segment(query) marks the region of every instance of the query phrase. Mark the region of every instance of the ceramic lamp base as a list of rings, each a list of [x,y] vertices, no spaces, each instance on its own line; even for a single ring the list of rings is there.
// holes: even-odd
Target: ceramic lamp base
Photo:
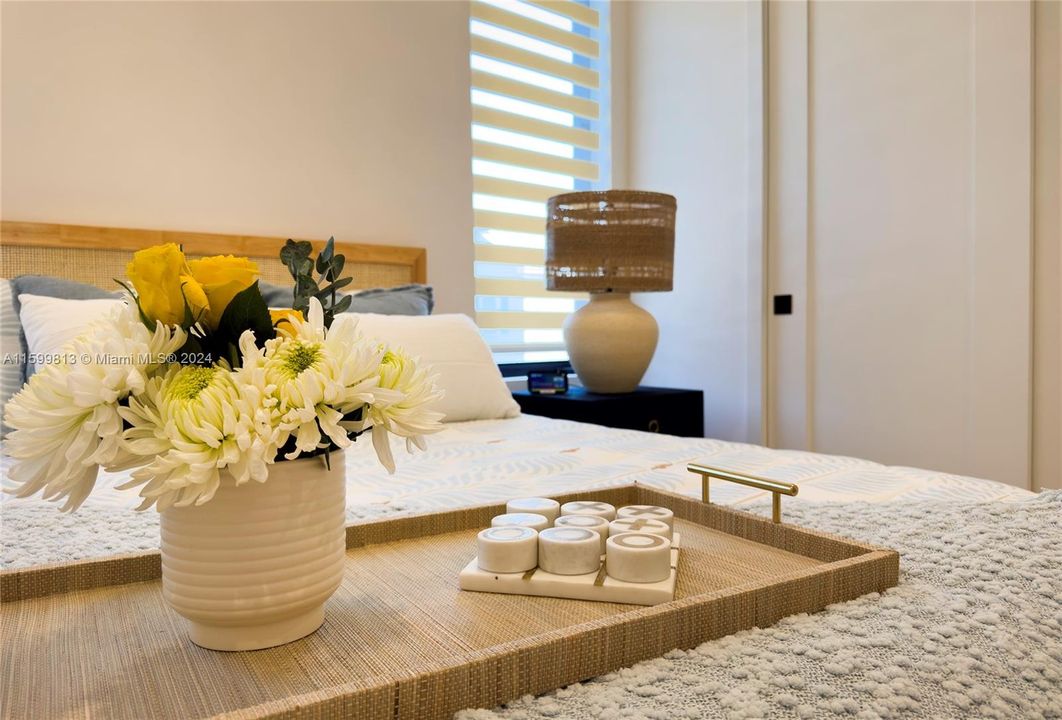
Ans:
[[[570,361],[583,386],[591,392],[610,394],[631,392],[638,386],[648,367],[656,348],[659,332],[657,323],[651,314],[631,301],[629,293],[592,293],[589,302],[567,318],[563,330]]]
[[[212,626],[191,622],[189,636],[193,643],[206,649],[222,651],[240,651],[257,650],[286,644],[310,635],[320,628],[324,620],[324,604],[300,615],[264,625],[244,626]]]

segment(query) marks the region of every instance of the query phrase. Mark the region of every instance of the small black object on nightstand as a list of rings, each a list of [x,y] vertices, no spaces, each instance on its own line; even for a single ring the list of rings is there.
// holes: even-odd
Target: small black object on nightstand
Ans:
[[[616,428],[633,429],[689,437],[703,437],[703,392],[698,390],[640,387],[630,394],[592,394],[581,387],[572,386],[566,394],[545,395],[533,394],[525,390],[512,392],[523,413],[597,424]]]
[[[527,386],[527,391],[534,395],[549,394],[566,394],[569,389],[568,372],[556,370],[554,371],[532,371],[528,373]]]

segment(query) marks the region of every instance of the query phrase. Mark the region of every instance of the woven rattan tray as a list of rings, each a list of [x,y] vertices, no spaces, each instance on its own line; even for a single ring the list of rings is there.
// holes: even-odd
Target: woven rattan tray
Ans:
[[[216,653],[189,642],[181,619],[163,603],[157,553],[0,573],[3,682],[0,691],[0,716],[7,718],[236,718],[350,718],[377,720],[448,718],[462,707],[490,707],[528,693],[539,693],[701,642],[893,586],[899,577],[897,553],[635,485],[557,497],[561,502],[586,497],[619,505],[648,504],[671,507],[683,539],[675,601],[651,607],[459,591],[456,576],[475,552],[475,533],[504,508],[496,505],[349,526],[348,565],[343,585],[326,606],[326,623],[317,633],[287,646],[249,653]]]

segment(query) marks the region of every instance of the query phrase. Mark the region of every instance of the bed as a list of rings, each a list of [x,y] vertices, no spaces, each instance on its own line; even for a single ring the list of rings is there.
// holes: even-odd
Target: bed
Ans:
[[[379,467],[369,443],[359,443],[347,454],[348,520],[476,505],[520,495],[542,495],[635,482],[698,497],[700,480],[685,469],[691,460],[797,483],[801,494],[786,501],[785,520],[896,548],[901,551],[901,585],[893,590],[706,644],[536,698],[525,698],[499,709],[465,711],[465,719],[557,717],[634,718],[719,717],[1062,717],[1062,492],[1030,493],[1001,483],[855,459],[705,439],[680,438],[528,416],[453,423],[431,438],[428,451],[408,457],[396,443],[399,471],[392,477]],[[0,560],[7,569],[158,548],[157,515],[132,512],[136,497],[113,489],[123,476],[103,473],[96,491],[76,514],[62,515],[44,501],[2,498]],[[770,500],[763,491],[722,483],[713,489],[713,502],[766,513]],[[410,282],[425,262],[408,252],[398,264],[408,269],[393,282]],[[99,236],[81,231],[80,247],[95,255]],[[51,238],[63,236],[62,226],[46,226]],[[151,234],[134,241],[154,243]]]
[[[786,512],[804,505],[851,503],[905,503],[914,506],[943,501],[978,502],[1019,501],[1034,494],[1000,483],[914,469],[890,467],[855,459],[802,452],[771,450],[753,445],[667,436],[525,415],[514,418],[451,423],[442,433],[431,437],[428,452],[407,455],[398,441],[392,446],[400,467],[393,477],[380,467],[368,442],[357,443],[347,456],[349,521],[399,513],[419,513],[501,501],[517,496],[550,494],[636,482],[693,496],[700,495],[700,479],[686,470],[687,462],[706,461],[714,465],[797,483],[801,494],[786,501]],[[126,476],[102,472],[95,491],[76,514],[58,514],[54,504],[38,500],[19,500],[3,495],[2,563],[7,568],[158,548],[157,514],[130,512],[140,502],[135,493],[113,490]],[[739,507],[755,507],[768,501],[767,492],[722,482],[713,489],[713,501]],[[4,457],[0,466],[5,472],[11,459]]]

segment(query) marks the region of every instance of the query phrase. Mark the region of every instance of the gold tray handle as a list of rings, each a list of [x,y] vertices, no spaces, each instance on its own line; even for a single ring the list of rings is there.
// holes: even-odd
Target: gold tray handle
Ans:
[[[729,481],[746,486],[772,492],[772,518],[774,523],[781,523],[781,495],[797,496],[799,489],[796,484],[748,475],[697,463],[689,463],[687,468],[690,472],[702,475],[702,501],[709,504],[709,478]]]

